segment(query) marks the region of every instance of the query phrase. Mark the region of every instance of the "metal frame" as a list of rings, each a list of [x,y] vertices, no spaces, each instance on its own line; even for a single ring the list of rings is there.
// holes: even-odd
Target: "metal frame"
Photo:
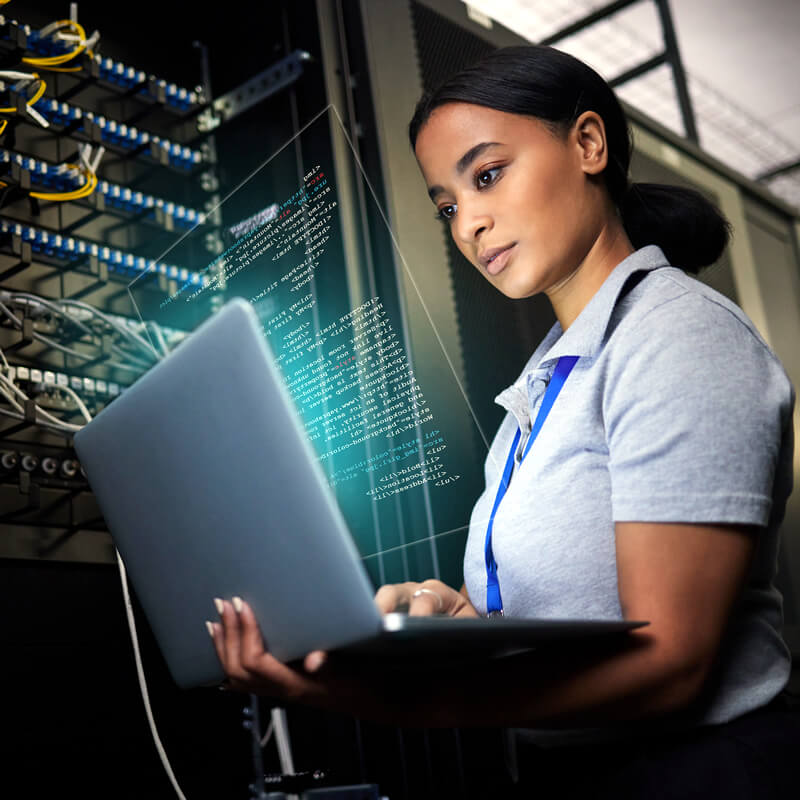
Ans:
[[[616,87],[642,75],[666,63],[671,67],[676,92],[686,135],[693,142],[698,143],[699,139],[696,122],[687,83],[668,0],[653,0],[661,23],[664,43],[664,50],[659,54],[609,81],[611,87]],[[650,0],[616,0],[541,40],[540,44],[551,45],[583,30],[631,6],[641,2],[650,2]]]

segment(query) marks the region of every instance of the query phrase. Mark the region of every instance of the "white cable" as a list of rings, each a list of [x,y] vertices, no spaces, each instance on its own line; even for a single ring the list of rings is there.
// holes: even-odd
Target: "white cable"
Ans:
[[[81,429],[82,426],[75,425],[66,422],[51,414],[37,405],[35,405],[36,412],[40,414],[48,420],[53,426],[65,428],[69,432],[74,432]],[[26,401],[31,399],[11,381],[5,376],[0,373],[0,383],[4,383],[16,393],[21,398]],[[7,397],[14,407],[20,412],[24,414],[24,408],[18,404],[5,390],[0,389],[3,395]],[[66,389],[69,387],[58,387],[57,388]],[[89,414],[87,409],[86,414]]]
[[[50,124],[48,120],[44,117],[37,111],[34,109],[33,105],[26,105],[25,110],[30,116],[44,128],[49,128]]]
[[[11,70],[0,70],[0,78],[5,78],[10,80],[25,81],[29,82],[32,80],[40,80],[31,73],[27,73]]]
[[[24,413],[24,409],[13,397],[5,388],[0,387],[0,394],[9,402],[12,407],[20,413]]]
[[[95,175],[100,161],[105,151],[105,146],[100,146],[91,162],[90,167],[91,172]]]
[[[46,344],[51,347],[87,361],[93,360],[93,356],[75,350],[64,346],[45,336],[35,331],[33,335],[36,340]],[[4,303],[0,302],[0,311],[6,315],[19,329],[23,328],[22,323]],[[133,367],[127,364],[111,361],[105,361],[106,365],[120,369],[136,372],[142,372],[142,366],[137,367]],[[129,357],[126,353],[124,357]]]
[[[41,297],[23,292],[15,292],[10,295],[10,299],[19,302],[20,298],[25,301],[25,305],[33,304],[38,305],[49,310],[53,313],[66,318],[72,323],[83,330],[87,334],[91,336],[96,335],[93,331],[81,321],[68,314],[56,304]]]
[[[286,714],[285,710],[281,708],[273,708],[271,711],[271,721],[274,726],[276,741],[281,769],[284,774],[294,774],[294,767],[290,744]]]
[[[142,662],[135,620],[128,586],[126,569],[119,553],[115,548],[125,609],[133,650],[140,690],[148,722],[154,743],[160,759],[179,800],[187,800],[178,783],[167,756],[160,738],[154,718]],[[87,416],[91,421],[91,415],[86,411]],[[58,387],[64,389],[69,387]]]
[[[71,433],[75,431],[66,431],[60,426],[53,425],[45,422],[37,421],[35,424],[39,427],[55,433],[61,436]],[[0,415],[13,418],[21,421],[25,421],[25,416],[16,412],[5,410],[7,409],[0,408]]]
[[[103,320],[106,324],[115,329],[126,338],[130,338],[142,346],[146,351],[157,359],[161,358],[151,343],[146,340],[133,331],[125,329],[98,309],[91,305],[82,301],[69,299],[63,299],[59,301],[61,305],[70,306],[81,308]]]
[[[66,393],[73,399],[82,415],[87,423],[91,421],[92,417],[86,406],[77,394],[70,386],[54,385],[45,384],[46,386]]]
[[[155,335],[164,356],[169,355],[170,351],[160,326],[159,323],[151,322]]]
[[[115,551],[118,565],[126,613],[134,654],[136,668],[141,694],[152,736],[159,757],[176,794],[180,800],[186,800],[186,797],[180,788],[161,741],[152,712],[146,680],[142,663],[135,620],[129,592],[126,571],[121,557],[118,551]]]
[[[268,742],[274,730],[274,722],[272,718],[263,736],[260,741],[260,745],[263,749]]]
[[[49,424],[53,427],[58,427],[63,429],[67,432],[73,433],[82,429],[83,425],[77,425],[63,421],[36,405],[36,413],[51,421]],[[42,424],[40,420],[37,419],[35,424]]]
[[[84,142],[79,148],[79,159],[87,171],[90,170],[90,164],[89,160],[91,156],[92,152],[92,148],[90,144]]]
[[[21,92],[25,87],[30,82],[43,80],[38,75],[22,73],[16,73],[21,76],[12,88],[17,92]]]
[[[4,383],[15,393],[24,400],[28,399],[24,392],[16,386],[16,384],[7,377],[0,372],[0,382]],[[23,410],[21,407],[19,410]]]

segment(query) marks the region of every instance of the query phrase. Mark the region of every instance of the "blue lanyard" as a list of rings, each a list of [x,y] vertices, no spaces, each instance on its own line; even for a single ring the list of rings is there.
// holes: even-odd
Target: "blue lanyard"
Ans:
[[[515,453],[522,433],[518,427],[508,456],[489,520],[485,544],[485,556],[487,575],[487,616],[503,616],[503,606],[497,573],[497,566],[492,549],[492,534],[494,519],[498,508],[507,490],[513,470]],[[567,378],[578,359],[578,356],[563,356],[559,359],[547,388],[529,437],[525,447],[520,465],[529,451]]]

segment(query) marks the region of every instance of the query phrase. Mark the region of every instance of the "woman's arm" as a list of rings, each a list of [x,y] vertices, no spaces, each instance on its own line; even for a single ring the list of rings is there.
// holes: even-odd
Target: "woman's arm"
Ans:
[[[625,618],[650,620],[650,627],[630,633],[630,645],[623,649],[580,655],[549,655],[536,652],[453,670],[447,669],[383,671],[374,664],[338,663],[331,657],[321,670],[308,658],[305,669],[291,669],[265,652],[253,613],[247,608],[238,616],[228,602],[214,635],[219,655],[235,688],[262,693],[281,699],[350,713],[388,723],[429,726],[504,725],[531,726],[584,726],[663,715],[686,708],[699,692],[713,664],[735,596],[745,576],[754,545],[753,532],[741,526],[624,522],[616,524],[617,554],[620,601]]]
[[[491,669],[476,669],[462,674],[458,680],[430,692],[427,702],[436,706],[436,725],[588,726],[663,715],[687,708],[699,693],[713,665],[737,593],[743,582],[754,548],[754,529],[741,526],[622,522],[616,524],[618,579],[621,606],[626,619],[650,620],[650,626],[630,632],[630,647],[610,653],[580,656],[574,654],[544,658],[536,653],[496,663]]]

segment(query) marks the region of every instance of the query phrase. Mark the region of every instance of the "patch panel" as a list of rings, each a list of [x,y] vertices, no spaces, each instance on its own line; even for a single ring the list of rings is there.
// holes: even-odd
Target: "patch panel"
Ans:
[[[147,153],[159,163],[168,163],[174,167],[186,170],[190,170],[204,162],[202,151],[188,147],[151,133],[71,104],[51,98],[43,97],[32,106],[39,114],[51,124],[63,127],[74,125],[83,125],[85,133],[93,139],[92,128],[96,128],[100,140],[106,144],[128,150],[140,150]],[[23,96],[22,89],[6,83],[4,87],[10,94]]]
[[[155,221],[157,217],[156,211],[160,210],[174,226],[189,229],[206,221],[206,216],[203,212],[113,183],[103,180],[98,182],[95,192],[104,195],[105,205],[135,214],[144,212],[144,216]],[[73,170],[63,164],[57,165],[0,148],[0,163],[15,164],[30,174],[32,184],[39,188],[50,191],[71,191],[77,189],[82,184]]]
[[[15,222],[5,219],[0,219],[0,234],[19,236],[23,242],[30,242],[32,252],[68,262],[81,261],[90,256],[96,257],[99,261],[107,264],[110,272],[133,278],[148,272],[157,272],[171,279],[198,286],[207,286],[211,278],[187,269],[139,256],[113,248],[73,237],[64,236],[29,225]]]
[[[68,387],[83,395],[98,395],[111,400],[122,393],[127,387],[118,383],[82,376],[70,375],[52,370],[45,370],[19,365],[10,365],[7,369],[7,377],[13,382],[25,385],[34,385],[41,384],[44,388],[51,387]]]
[[[16,293],[6,290],[0,290],[0,301],[11,308],[27,309],[27,315],[34,317],[34,329],[49,334],[55,333],[54,329],[46,330],[42,325],[42,319],[55,316],[65,318],[86,325],[91,325],[97,321],[97,314],[91,309],[79,303],[65,303],[56,299],[33,296],[23,293]],[[147,324],[140,321],[109,312],[103,312],[103,316],[124,335],[128,333],[138,337],[148,336]],[[163,338],[166,350],[170,351],[188,335],[185,331],[158,324],[158,330]],[[54,314],[54,305],[59,314]]]
[[[147,100],[162,103],[166,106],[178,111],[188,111],[205,100],[197,91],[184,88],[113,59],[96,54],[91,58],[87,55],[79,60],[85,71],[88,66],[98,79],[116,88],[127,91],[139,86],[138,95]],[[75,46],[50,36],[43,36],[28,25],[20,25],[17,21],[8,19],[0,14],[0,41],[7,41],[23,49],[28,49],[38,56],[45,57],[65,54]]]

